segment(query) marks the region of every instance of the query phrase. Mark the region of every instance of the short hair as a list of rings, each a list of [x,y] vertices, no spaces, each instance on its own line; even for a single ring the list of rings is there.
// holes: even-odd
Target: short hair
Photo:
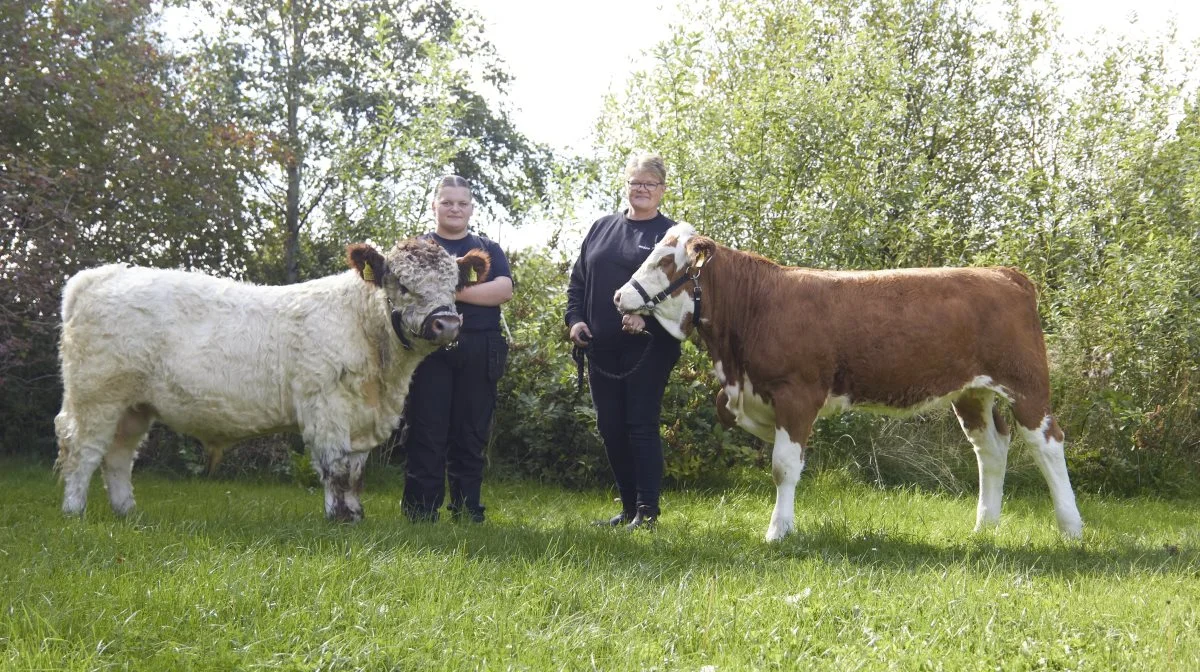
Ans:
[[[625,170],[627,176],[643,171],[647,171],[653,173],[660,182],[666,183],[667,174],[665,163],[661,155],[654,153],[640,153],[631,155],[627,162]]]
[[[461,187],[466,188],[471,195],[473,201],[473,190],[471,182],[464,177],[454,174],[447,174],[435,179],[433,183],[433,199],[436,201],[443,187]]]

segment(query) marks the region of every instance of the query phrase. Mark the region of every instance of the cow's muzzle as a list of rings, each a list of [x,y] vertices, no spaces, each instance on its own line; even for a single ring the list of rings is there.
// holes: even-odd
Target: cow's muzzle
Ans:
[[[411,350],[413,346],[409,336],[420,338],[429,341],[438,346],[444,346],[453,342],[458,338],[461,325],[461,316],[448,306],[438,306],[423,321],[420,332],[412,332],[405,327],[401,311],[393,310],[391,314],[391,321],[393,329],[404,347]]]

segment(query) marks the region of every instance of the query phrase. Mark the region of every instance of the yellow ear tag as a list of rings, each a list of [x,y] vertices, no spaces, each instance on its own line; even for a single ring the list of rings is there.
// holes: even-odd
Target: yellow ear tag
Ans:
[[[368,264],[364,264],[362,271],[362,276],[365,281],[373,283],[375,282],[374,275],[372,267]]]
[[[468,282],[477,282],[478,276],[476,269],[472,266],[473,267],[469,267],[468,276]]]
[[[708,257],[706,253],[698,256],[696,262],[692,265],[696,268],[701,268],[706,262]]]

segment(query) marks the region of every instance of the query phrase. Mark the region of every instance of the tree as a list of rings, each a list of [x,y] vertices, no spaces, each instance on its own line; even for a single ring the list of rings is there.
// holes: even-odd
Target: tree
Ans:
[[[1200,423],[1192,391],[1198,374],[1197,253],[1195,52],[1176,48],[1170,37],[1064,54],[1051,6],[1008,0],[993,14],[966,0],[719,1],[694,15],[654,51],[655,67],[634,77],[623,97],[611,99],[600,122],[603,164],[614,166],[633,148],[658,149],[674,171],[666,211],[729,244],[758,251],[784,263],[834,268],[1004,264],[1020,267],[1040,285],[1042,311],[1058,380],[1055,404],[1076,450],[1096,469],[1084,470],[1090,486],[1124,489],[1159,485],[1172,474],[1196,472]],[[684,356],[683,367],[709,365]],[[1122,482],[1113,474],[1136,474]]]
[[[160,49],[160,40],[148,27],[154,15],[150,1],[105,2],[17,0],[0,5],[0,223],[0,377],[4,391],[7,434],[28,432],[29,420],[8,421],[35,403],[56,403],[55,348],[59,291],[65,279],[79,268],[114,261],[237,272],[244,264],[246,221],[241,215],[241,191],[237,182],[245,137],[210,114],[202,96],[183,96],[175,86],[183,64]]]
[[[224,107],[237,122],[268,141],[261,149],[262,164],[248,176],[253,197],[251,209],[264,228],[280,228],[285,282],[299,280],[303,237],[392,237],[415,228],[425,209],[429,183],[438,172],[450,169],[478,183],[485,207],[493,204],[517,214],[544,191],[545,151],[532,145],[513,128],[505,113],[490,106],[476,84],[501,91],[508,80],[476,21],[446,0],[340,0],[335,2],[238,0],[228,3],[205,3],[221,24],[214,37],[196,37],[211,77],[221,81]]]

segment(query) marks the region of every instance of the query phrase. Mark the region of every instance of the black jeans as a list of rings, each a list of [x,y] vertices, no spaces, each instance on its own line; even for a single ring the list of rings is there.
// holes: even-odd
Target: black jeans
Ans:
[[[680,357],[680,346],[676,340],[656,339],[642,364],[625,379],[615,380],[596,371],[597,366],[612,374],[622,374],[634,368],[644,351],[644,344],[611,350],[593,348],[589,354],[589,382],[599,430],[622,502],[623,513],[632,514],[638,506],[647,506],[655,516],[659,511],[659,499],[664,469],[664,462],[660,429],[661,404],[671,370]]]
[[[501,333],[494,332],[462,332],[456,348],[437,351],[423,360],[416,370],[410,389],[407,412],[409,422],[405,487],[402,499],[402,509],[410,518],[435,520],[444,500],[446,480],[449,484],[451,513],[464,513],[476,520],[482,520],[481,486],[485,461],[484,455],[496,400],[496,384],[506,368],[508,346]]]

